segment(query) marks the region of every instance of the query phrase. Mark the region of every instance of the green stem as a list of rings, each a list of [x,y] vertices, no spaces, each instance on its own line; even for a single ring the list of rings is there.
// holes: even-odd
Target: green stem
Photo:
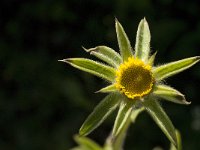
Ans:
[[[115,137],[117,138],[113,140],[113,145],[112,143],[113,147],[113,150],[122,150],[123,149],[123,145],[125,140],[126,134],[131,123],[131,115],[129,115],[129,116],[126,121],[126,122],[123,127],[121,131],[117,137]]]
[[[112,138],[112,136],[109,136],[106,142],[106,148],[107,146],[106,150],[123,150],[123,145],[125,140],[126,134],[131,123],[134,123],[137,117],[144,109],[145,108],[141,108],[137,109],[134,109],[133,111],[127,119],[121,131],[115,139]]]

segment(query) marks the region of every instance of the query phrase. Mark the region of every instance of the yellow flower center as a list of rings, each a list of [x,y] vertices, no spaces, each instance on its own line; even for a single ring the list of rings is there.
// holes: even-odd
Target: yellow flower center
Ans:
[[[144,64],[144,62],[136,58],[130,57],[127,61],[120,65],[116,73],[116,82],[115,84],[117,89],[119,89],[119,91],[123,93],[129,98],[133,99],[137,97],[140,98],[143,96],[147,95],[151,90],[153,85],[154,80],[153,77],[151,70],[151,66],[149,65]]]

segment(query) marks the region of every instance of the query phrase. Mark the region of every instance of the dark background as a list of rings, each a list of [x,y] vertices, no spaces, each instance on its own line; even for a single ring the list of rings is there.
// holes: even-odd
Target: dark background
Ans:
[[[151,41],[152,52],[158,51],[156,64],[180,59],[191,56],[200,55],[200,3],[196,0],[187,1],[177,0],[61,0],[42,0],[38,1],[34,0],[30,1],[24,0],[1,0],[0,3],[0,150],[67,150],[76,145],[73,140],[73,135],[77,134],[80,126],[95,106],[106,94],[94,94],[107,83],[93,76],[75,69],[67,65],[56,60],[71,57],[85,57],[92,58],[80,47],[83,46],[89,48],[99,45],[106,45],[118,50],[114,24],[114,17],[117,17],[124,27],[133,47],[134,45],[136,32],[139,21],[145,16],[149,23],[152,35],[152,43]],[[181,131],[183,140],[183,150],[196,150],[200,149],[200,100],[198,95],[200,88],[200,63],[192,68],[167,80],[167,83],[180,90],[192,104],[188,106],[179,105],[163,101],[162,105],[172,120],[176,128]],[[125,150],[149,150],[156,146],[160,146],[167,150],[169,147],[169,141],[146,113],[138,117],[137,123],[130,127],[125,145]],[[105,123],[92,133],[89,137],[102,144],[109,133],[114,121],[115,114],[106,120]]]

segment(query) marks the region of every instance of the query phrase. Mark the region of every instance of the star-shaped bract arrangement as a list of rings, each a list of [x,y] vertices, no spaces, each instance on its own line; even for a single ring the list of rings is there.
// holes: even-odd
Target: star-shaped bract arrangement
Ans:
[[[120,54],[113,50],[113,49],[106,46],[97,46],[97,47],[88,49],[84,48],[89,53],[104,62],[104,63],[83,58],[70,58],[62,60],[61,61],[65,62],[80,70],[90,73],[108,81],[109,85],[99,90],[98,92],[109,93],[95,108],[85,121],[80,129],[79,134],[85,136],[87,135],[100,125],[118,106],[119,108],[115,121],[112,133],[112,137],[115,138],[122,130],[127,120],[135,112],[146,110],[172,143],[177,147],[177,140],[175,128],[167,115],[157,100],[161,99],[180,104],[189,104],[191,103],[186,101],[184,95],[175,89],[169,86],[164,84],[163,80],[178,73],[187,69],[195,64],[200,60],[200,56],[197,56],[188,58],[158,66],[154,66],[154,61],[156,54],[150,55],[150,41],[151,37],[148,24],[145,18],[140,21],[137,32],[135,47],[133,51],[128,38],[122,26],[116,18],[115,23]]]

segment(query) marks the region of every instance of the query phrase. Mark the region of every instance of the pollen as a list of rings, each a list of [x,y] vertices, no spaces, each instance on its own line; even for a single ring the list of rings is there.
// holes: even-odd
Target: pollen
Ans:
[[[151,71],[151,67],[150,65],[146,65],[144,62],[139,59],[131,57],[126,61],[120,65],[116,73],[116,81],[115,85],[118,90],[122,93],[126,95],[127,97],[132,99],[136,98],[140,98],[150,93],[151,92],[154,81],[154,79]]]

